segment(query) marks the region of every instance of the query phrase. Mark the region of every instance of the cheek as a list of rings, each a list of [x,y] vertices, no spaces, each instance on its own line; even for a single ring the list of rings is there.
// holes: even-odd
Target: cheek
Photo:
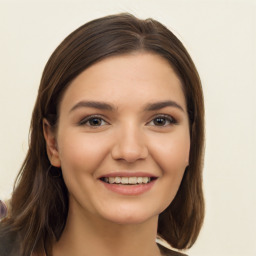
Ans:
[[[190,138],[188,133],[183,133],[179,134],[174,134],[161,139],[163,140],[158,140],[158,143],[155,143],[151,146],[155,160],[159,165],[163,171],[164,174],[170,174],[174,175],[176,174],[183,173],[189,162],[190,142]]]
[[[58,146],[61,165],[63,171],[90,172],[94,172],[107,155],[108,151],[109,144],[106,138],[101,138],[101,136],[90,135],[82,133],[76,134],[71,133],[61,137],[59,141],[61,142]]]
[[[183,134],[183,136],[171,136],[163,140],[153,147],[154,152],[152,154],[155,161],[161,170],[161,176],[159,180],[159,185],[161,185],[157,187],[157,193],[163,200],[162,204],[161,212],[168,207],[175,197],[179,188],[186,168],[188,164],[189,155],[190,147],[190,140],[189,136]]]

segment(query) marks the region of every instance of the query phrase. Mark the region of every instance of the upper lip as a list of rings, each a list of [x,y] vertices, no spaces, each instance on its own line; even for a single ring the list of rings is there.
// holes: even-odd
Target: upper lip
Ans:
[[[157,178],[157,176],[151,173],[141,172],[134,172],[128,171],[126,172],[116,172],[104,174],[99,177],[100,180],[100,178],[109,177],[152,177]]]

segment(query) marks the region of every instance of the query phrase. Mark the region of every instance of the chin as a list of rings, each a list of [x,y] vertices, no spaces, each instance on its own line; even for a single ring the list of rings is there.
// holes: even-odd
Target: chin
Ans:
[[[152,215],[150,219],[150,217],[140,216],[120,216],[113,218],[111,218],[107,219],[113,223],[121,225],[130,225],[141,224],[147,221],[152,218]]]
[[[141,224],[155,218],[158,218],[159,213],[153,212],[148,212],[143,209],[134,209],[130,208],[130,209],[123,210],[123,211],[119,209],[119,210],[108,212],[105,211],[102,217],[106,220],[107,220],[113,223],[122,225],[126,225]]]

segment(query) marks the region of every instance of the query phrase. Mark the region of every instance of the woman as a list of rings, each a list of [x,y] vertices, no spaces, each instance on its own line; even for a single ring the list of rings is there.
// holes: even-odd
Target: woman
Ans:
[[[23,165],[10,203],[11,207],[9,215],[1,222],[0,243],[0,255],[93,255],[97,256],[132,255],[184,255],[154,243],[157,235],[176,249],[185,249],[191,247],[198,236],[204,218],[204,203],[202,189],[202,167],[204,132],[204,110],[202,90],[199,77],[193,62],[183,45],[166,27],[152,19],[140,20],[129,14],[121,14],[109,16],[92,21],[82,26],[72,33],[59,45],[50,58],[44,70],[31,122],[31,139],[28,153]]]

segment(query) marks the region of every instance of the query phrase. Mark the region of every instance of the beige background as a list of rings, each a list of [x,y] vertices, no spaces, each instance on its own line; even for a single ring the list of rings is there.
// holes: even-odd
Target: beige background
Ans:
[[[256,1],[240,0],[206,0],[202,1],[192,0],[181,1],[163,0],[126,0],[60,1],[55,0],[47,1],[9,1],[0,1],[0,198],[5,199],[10,196],[13,182],[26,153],[30,118],[43,68],[51,53],[64,37],[76,28],[87,21],[108,14],[128,11],[142,18],[153,17],[168,26],[184,43],[193,57],[202,79],[205,94],[207,141],[204,175],[204,187],[207,206],[205,224],[200,236],[194,247],[188,252],[190,256],[256,256],[256,168],[255,164],[256,152],[256,34]]]

